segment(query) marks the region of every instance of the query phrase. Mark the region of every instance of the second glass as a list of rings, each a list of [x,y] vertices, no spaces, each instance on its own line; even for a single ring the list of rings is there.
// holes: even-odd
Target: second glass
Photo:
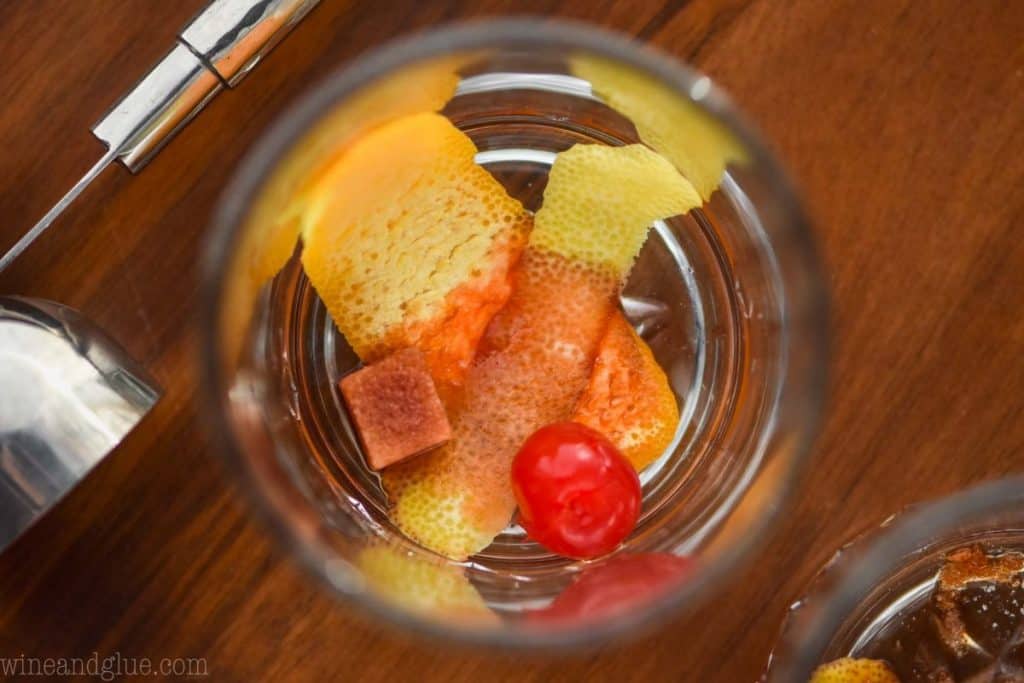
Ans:
[[[920,683],[951,681],[990,681],[998,683],[1024,681],[1024,478],[1016,477],[981,485],[934,502],[913,506],[840,548],[790,610],[766,672],[766,683],[808,683],[816,668],[857,659],[877,672],[878,680]]]

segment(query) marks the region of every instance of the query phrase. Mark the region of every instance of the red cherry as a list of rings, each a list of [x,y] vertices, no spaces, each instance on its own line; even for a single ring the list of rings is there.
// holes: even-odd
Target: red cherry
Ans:
[[[594,558],[614,550],[635,527],[641,504],[641,491],[639,479],[633,467],[617,448],[598,432],[578,423],[564,422],[545,426],[529,437],[515,457],[511,472],[512,486],[519,505],[521,523],[531,537],[555,553],[578,559]]]
[[[561,622],[607,618],[650,603],[664,595],[669,589],[678,585],[693,572],[695,564],[692,559],[664,553],[640,553],[642,554],[617,556],[597,566],[585,568],[576,579],[559,594],[549,606],[532,614],[531,618],[548,622]]]

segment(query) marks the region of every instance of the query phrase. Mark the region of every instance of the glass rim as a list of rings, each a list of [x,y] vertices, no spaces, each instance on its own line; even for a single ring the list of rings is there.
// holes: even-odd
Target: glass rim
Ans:
[[[819,608],[798,628],[793,629],[793,612],[788,612],[767,667],[767,681],[807,681],[815,668],[822,664],[822,658],[836,630],[872,589],[896,571],[906,558],[926,545],[935,535],[967,522],[980,520],[988,516],[1008,509],[1013,503],[1024,504],[1024,475],[1015,475],[980,483],[969,488],[938,499],[910,504],[882,521],[878,526],[861,532],[840,547],[804,587],[798,602],[804,600],[842,554],[856,548],[863,548],[863,554],[843,569],[834,586],[819,597]],[[776,652],[780,647],[791,648],[792,654],[787,653],[788,662],[774,671]]]
[[[789,504],[820,428],[827,384],[828,302],[817,251],[806,214],[787,175],[723,92],[711,80],[676,59],[617,33],[575,21],[526,18],[472,20],[400,36],[337,68],[289,105],[241,158],[217,205],[201,257],[199,325],[202,404],[216,449],[251,504],[268,525],[276,541],[299,558],[303,566],[351,605],[399,627],[430,637],[514,649],[556,650],[590,645],[647,631],[681,612],[684,606],[694,607],[733,571],[741,559],[763,544],[766,534]],[[652,76],[724,124],[748,150],[753,164],[766,169],[768,188],[783,208],[787,233],[802,269],[809,274],[808,336],[813,354],[801,392],[808,397],[810,410],[793,443],[793,462],[781,478],[776,498],[742,538],[725,549],[697,575],[651,606],[587,628],[534,633],[523,630],[457,628],[392,606],[371,593],[333,580],[328,565],[333,555],[326,543],[302,538],[290,524],[280,496],[268,495],[275,483],[254,470],[236,438],[221,397],[227,385],[217,348],[227,262],[242,232],[249,207],[270,172],[300,138],[333,105],[378,78],[411,63],[457,51],[520,47],[580,50],[621,63]],[[784,377],[776,406],[794,392],[791,381]]]

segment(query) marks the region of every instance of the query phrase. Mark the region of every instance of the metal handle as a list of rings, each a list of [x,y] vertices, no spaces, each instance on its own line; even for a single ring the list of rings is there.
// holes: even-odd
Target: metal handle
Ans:
[[[118,160],[134,173],[141,169],[169,139],[201,110],[222,88],[222,83],[187,47],[179,43],[127,94],[92,128],[93,134],[107,145]]]
[[[320,0],[214,0],[180,33],[176,44],[91,130],[96,137],[106,144],[108,151],[51,209],[0,258],[0,272],[10,265],[115,158],[135,174],[224,87],[234,87]]]
[[[225,86],[233,88],[320,0],[214,0],[179,35],[177,44],[157,65],[92,128],[93,134],[116,152],[115,157],[133,173],[137,172],[190,120]]]

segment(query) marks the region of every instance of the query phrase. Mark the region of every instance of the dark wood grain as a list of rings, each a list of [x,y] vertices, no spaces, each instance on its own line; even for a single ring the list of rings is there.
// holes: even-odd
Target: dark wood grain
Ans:
[[[128,440],[53,512],[0,558],[0,656],[89,656],[93,652],[155,657],[206,657],[213,680],[536,680],[752,681],[760,673],[786,606],[841,541],[904,505],[1024,468],[1024,2],[946,0],[692,0],[680,3],[543,1],[405,2],[327,0],[237,90],[223,94],[137,178],[113,167],[0,280],[0,291],[46,297],[80,308],[124,343],[163,383],[167,395]],[[335,603],[277,550],[235,495],[210,448],[195,403],[195,264],[212,206],[240,156],[293,97],[330,70],[392,36],[460,17],[524,12],[578,17],[632,33],[701,68],[719,81],[758,124],[801,184],[815,219],[834,297],[832,400],[817,455],[796,503],[763,550],[709,606],[633,643],[567,659],[517,657],[428,646],[363,619]],[[0,4],[0,250],[12,243],[102,151],[87,129],[164,49],[202,0],[38,0]]]

